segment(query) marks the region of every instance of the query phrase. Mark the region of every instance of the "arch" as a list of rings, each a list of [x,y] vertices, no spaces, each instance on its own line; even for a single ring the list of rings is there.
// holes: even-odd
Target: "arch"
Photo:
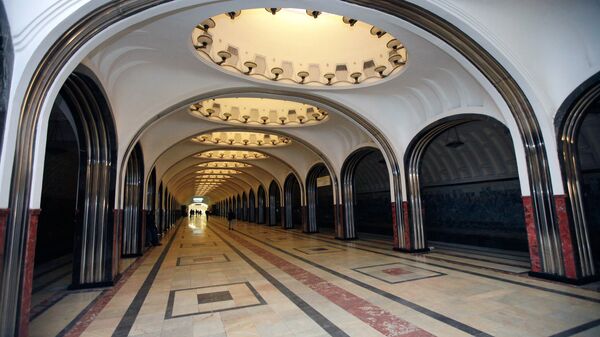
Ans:
[[[336,224],[337,215],[333,198],[333,190],[330,178],[324,178],[322,183],[318,183],[318,178],[327,177],[331,177],[330,173],[323,163],[317,163],[308,172],[306,180],[307,206],[308,212],[306,232],[310,233],[319,232],[319,228],[330,228],[334,229],[339,237],[343,235]],[[332,205],[328,205],[330,199]]]
[[[491,117],[471,114],[448,117],[440,120],[427,127],[410,143],[406,156],[408,205],[411,209],[411,243],[415,249],[427,250],[427,239],[461,244],[480,245],[492,248],[527,251],[528,239],[513,144],[507,128],[501,123]],[[474,204],[484,213],[478,213],[471,210]]]
[[[250,222],[257,222],[256,213],[256,205],[255,194],[253,190],[254,189],[250,189],[248,196],[249,215],[248,220]]]
[[[6,253],[6,259],[23,256],[28,220],[28,210],[32,177],[33,157],[38,120],[52,84],[60,73],[60,69],[89,41],[106,29],[160,2],[156,1],[143,1],[124,8],[119,2],[105,4],[93,9],[61,34],[42,57],[30,80],[21,108],[17,127],[17,137],[9,199]],[[552,203],[552,190],[548,168],[543,166],[548,163],[541,131],[533,110],[525,94],[511,75],[492,55],[467,34],[437,15],[417,5],[404,1],[393,2],[365,0],[345,0],[348,2],[390,14],[408,22],[430,33],[454,48],[478,69],[496,88],[506,102],[518,125],[525,148],[531,189],[533,218],[537,229],[554,234],[542,242],[545,251],[548,245],[558,246],[555,238],[557,231],[554,219],[554,207]],[[22,270],[17,258],[4,264],[12,272],[3,274],[16,275],[3,278],[2,295],[20,289]],[[0,322],[9,335],[16,333],[17,309],[2,309]],[[562,270],[552,258],[543,258],[539,271],[549,274],[562,275]],[[18,295],[2,296],[2,308],[17,308]],[[394,184],[394,196],[399,196],[400,186],[395,179]],[[395,177],[398,173],[398,166],[394,166],[391,171]],[[404,228],[400,227],[400,238],[404,238]],[[401,241],[403,248],[411,248]],[[386,144],[386,154],[391,147]]]
[[[600,129],[600,73],[596,73],[577,88],[568,96],[559,109],[555,118],[559,156],[563,175],[563,180],[567,196],[556,200],[565,206],[568,222],[561,227],[562,231],[569,234],[572,239],[563,245],[563,252],[567,261],[567,275],[572,278],[591,279],[598,275],[600,268],[600,210],[597,206],[600,198],[600,181],[598,172],[600,172],[600,145],[597,140]]]
[[[32,237],[41,240],[36,244],[36,240],[30,241],[39,249],[37,256],[42,259],[46,257],[54,258],[52,252],[44,251],[46,229],[55,229],[59,227],[70,230],[70,237],[65,242],[52,238],[51,243],[59,253],[72,253],[72,267],[71,288],[84,288],[111,285],[118,272],[118,256],[112,255],[118,252],[118,235],[115,231],[115,218],[110,208],[114,204],[116,151],[117,145],[114,125],[110,108],[102,90],[86,68],[80,67],[67,78],[55,100],[49,126],[49,136],[46,151],[46,162],[44,166],[45,181],[43,190],[50,193],[45,196],[44,211],[40,213],[37,234]],[[17,281],[10,278],[19,277],[20,273],[9,269],[4,269],[2,285]],[[34,268],[35,261],[23,258],[7,267]],[[13,289],[11,293],[2,293],[4,301],[20,292]],[[32,284],[32,277],[29,273],[20,282]],[[20,303],[20,310],[25,310],[30,304],[25,300]],[[57,198],[69,192],[72,196],[66,200]],[[53,154],[53,148],[58,142],[59,155]],[[58,190],[62,192],[52,196],[52,191]],[[65,143],[71,143],[70,147],[65,150]],[[38,212],[32,211],[29,215],[33,216]],[[33,231],[35,227],[28,229]]]
[[[284,228],[288,229],[293,228],[300,228],[302,225],[302,213],[301,198],[302,192],[300,183],[296,176],[291,172],[287,177],[284,183],[284,206],[285,210],[284,217]]]
[[[145,226],[142,222],[143,194],[143,184],[144,166],[143,155],[141,147],[138,143],[132,152],[127,163],[127,168],[125,178],[125,192],[123,212],[124,216],[122,232],[122,248],[121,253],[123,257],[137,256],[141,255],[143,249],[145,230]]]
[[[364,147],[356,150],[347,157],[342,167],[341,175],[344,216],[345,237],[354,238],[359,231],[364,232],[393,236],[395,232],[392,219],[392,204],[389,185],[390,177],[382,154],[377,148],[369,147]]]

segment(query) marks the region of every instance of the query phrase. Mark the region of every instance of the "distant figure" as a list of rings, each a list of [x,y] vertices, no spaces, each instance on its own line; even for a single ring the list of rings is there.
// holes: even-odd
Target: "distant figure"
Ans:
[[[209,213],[210,213],[207,209],[205,212],[206,220],[208,223]]]
[[[229,230],[233,230],[233,222],[235,218],[234,212],[231,209],[228,213],[227,217],[228,223],[228,228]]]

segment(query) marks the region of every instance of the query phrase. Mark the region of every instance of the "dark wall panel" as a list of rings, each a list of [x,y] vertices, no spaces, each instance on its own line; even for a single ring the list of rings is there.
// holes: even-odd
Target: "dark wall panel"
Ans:
[[[425,187],[422,192],[425,213],[426,233],[428,240],[449,242],[514,250],[527,251],[528,247],[527,239],[524,233],[524,215],[518,178],[502,181],[489,181],[477,183],[432,187]]]

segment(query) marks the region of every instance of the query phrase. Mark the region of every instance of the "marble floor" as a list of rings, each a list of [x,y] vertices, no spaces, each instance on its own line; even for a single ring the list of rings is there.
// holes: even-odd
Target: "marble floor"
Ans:
[[[71,293],[39,312],[30,325],[32,336],[193,337],[276,336],[280,337],[355,336],[373,337],[386,336],[600,336],[600,293],[587,289],[530,278],[527,274],[528,262],[522,255],[492,251],[478,252],[468,247],[436,244],[432,253],[417,255],[394,252],[386,240],[366,237],[355,241],[339,241],[326,234],[304,234],[298,231],[238,222],[233,231],[228,230],[224,220],[212,216],[208,225],[204,216],[184,220],[163,239],[162,246],[155,247],[128,267],[116,286],[92,292]],[[50,322],[46,328],[40,318]]]

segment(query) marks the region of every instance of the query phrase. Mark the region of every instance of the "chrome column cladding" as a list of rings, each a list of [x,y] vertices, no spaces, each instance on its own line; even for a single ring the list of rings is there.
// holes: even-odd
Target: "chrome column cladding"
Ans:
[[[583,181],[581,171],[577,140],[582,123],[591,105],[597,102],[600,98],[600,73],[594,76],[585,83],[568,98],[559,110],[556,119],[558,149],[562,164],[564,185],[566,189],[570,220],[574,233],[574,238],[578,259],[577,267],[579,276],[583,278],[593,276],[598,272],[595,268],[589,234],[589,226],[584,203],[584,195],[582,187]]]
[[[143,192],[143,177],[144,173],[143,160],[143,154],[139,142],[130,155],[128,162],[125,176],[124,201],[123,213],[124,213],[122,236],[122,249],[121,254],[124,256],[138,255],[142,253],[143,243],[140,239],[143,237],[141,220]]]
[[[264,224],[265,222],[265,205],[266,207],[265,192],[264,188],[262,185],[258,187],[257,194],[258,204],[257,206],[258,210],[257,219],[257,223],[260,224]]]
[[[327,172],[331,178],[333,184],[334,179],[330,169],[323,163],[318,163],[312,167],[309,171],[307,175],[306,182],[306,196],[308,211],[308,228],[307,232],[310,233],[318,232],[318,227],[316,211],[317,212],[316,206],[317,200],[317,179],[323,172]],[[335,201],[333,201],[332,207],[335,207]],[[333,190],[334,196],[337,190]],[[335,186],[331,186],[335,188]],[[336,231],[337,234],[337,228]]]
[[[256,209],[255,194],[253,190],[254,189],[250,189],[248,197],[249,201],[248,203],[249,205],[249,217],[248,221],[251,222],[257,222],[256,215]]]
[[[357,166],[363,158],[374,151],[379,151],[375,148],[361,148],[350,154],[344,163],[341,171],[343,207],[344,217],[345,234],[344,238],[349,239],[356,237],[356,231],[354,215],[354,205],[356,196],[354,194],[354,178]]]
[[[278,183],[274,179],[269,186],[269,225],[276,225],[280,221],[280,217],[278,217],[279,210],[281,201],[280,196],[280,188]]]
[[[417,26],[432,34],[448,44],[455,49],[474,65],[490,82],[498,91],[506,103],[519,129],[524,146],[535,219],[540,245],[539,250],[542,257],[542,272],[560,276],[564,276],[564,268],[560,246],[558,224],[555,218],[555,209],[547,155],[541,130],[533,109],[526,95],[512,76],[493,56],[474,40],[451,23],[421,7],[406,1],[362,0],[344,0],[344,1],[388,13]],[[415,233],[414,237],[420,237],[423,233]],[[409,200],[409,204],[414,204],[415,200]]]
[[[287,229],[294,228],[293,219],[293,190],[295,183],[300,187],[299,181],[296,176],[291,172],[287,177],[284,183],[284,214],[285,223],[281,225]]]
[[[65,100],[72,108],[80,145],[80,152],[88,157],[80,156],[80,179],[78,207],[81,218],[78,219],[80,232],[76,233],[80,238],[76,251],[81,252],[76,256],[74,279],[74,286],[111,282],[113,277],[109,258],[112,254],[112,247],[113,219],[111,209],[114,203],[116,150],[116,141],[115,130],[109,108],[100,90],[91,78],[79,73],[74,73],[66,81],[61,92]]]

